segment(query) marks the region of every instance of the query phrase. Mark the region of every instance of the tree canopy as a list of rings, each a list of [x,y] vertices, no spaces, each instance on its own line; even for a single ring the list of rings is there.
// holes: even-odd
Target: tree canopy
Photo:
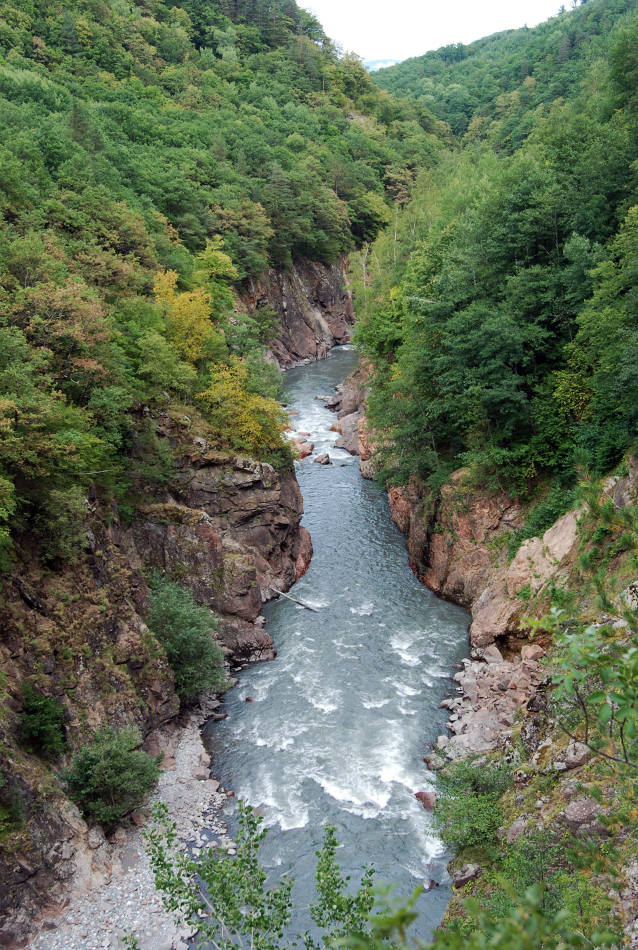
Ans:
[[[481,84],[483,98],[473,100],[466,135],[436,166],[422,174],[409,202],[397,209],[395,226],[377,240],[358,285],[359,340],[376,366],[370,408],[382,477],[402,481],[414,476],[436,482],[454,467],[469,463],[480,479],[499,481],[521,491],[548,477],[569,485],[583,460],[597,474],[611,470],[636,439],[636,408],[638,404],[635,295],[636,167],[638,148],[635,119],[635,89],[625,78],[634,74],[638,22],[634,3],[592,1],[537,28],[491,38],[454,55],[443,50],[381,74],[380,82],[416,96],[420,87],[411,80],[417,64],[449,79]],[[529,56],[529,76],[537,76],[538,104],[515,101],[505,122],[498,103],[504,94],[485,78],[498,73],[509,90],[524,56]],[[558,90],[547,68],[561,36],[580,36],[570,59],[569,84]]]

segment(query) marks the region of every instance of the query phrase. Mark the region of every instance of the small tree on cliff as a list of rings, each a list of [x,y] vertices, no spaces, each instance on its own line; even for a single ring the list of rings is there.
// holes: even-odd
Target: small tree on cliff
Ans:
[[[189,590],[167,578],[156,574],[150,579],[151,598],[147,620],[149,627],[162,645],[174,674],[176,691],[182,701],[187,703],[193,700],[204,690],[222,690],[227,684],[222,648],[213,638],[218,625],[218,620],[208,608],[198,605]]]

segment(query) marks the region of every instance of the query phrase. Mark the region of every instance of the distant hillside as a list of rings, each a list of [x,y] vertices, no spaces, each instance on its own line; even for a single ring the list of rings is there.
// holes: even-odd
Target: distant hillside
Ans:
[[[533,29],[523,28],[489,36],[469,45],[450,45],[375,73],[375,81],[383,88],[399,95],[417,99],[443,121],[447,122],[456,135],[482,136],[490,134],[506,147],[515,148],[529,133],[533,124],[533,114],[538,107],[546,107],[557,98],[569,96],[601,53],[609,32],[622,16],[636,8],[636,0],[581,0],[580,7],[561,13]],[[521,109],[526,113],[526,121],[520,121]]]

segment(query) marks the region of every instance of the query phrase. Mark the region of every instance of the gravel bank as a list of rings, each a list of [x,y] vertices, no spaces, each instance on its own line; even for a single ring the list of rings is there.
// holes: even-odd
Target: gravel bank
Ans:
[[[31,946],[35,950],[121,950],[123,936],[135,933],[143,950],[185,950],[191,932],[177,927],[163,908],[160,894],[156,891],[150,865],[144,850],[141,827],[119,828],[107,843],[99,827],[91,830],[90,844],[105,851],[105,862],[110,871],[106,878],[88,891],[71,893],[69,904],[60,915],[43,919]],[[194,711],[180,726],[172,726],[153,737],[149,751],[164,751],[164,769],[154,799],[164,801],[176,823],[181,841],[192,850],[213,842],[232,847],[222,815],[222,809],[227,796],[217,781],[210,777],[210,758],[202,743],[201,727],[211,710]]]

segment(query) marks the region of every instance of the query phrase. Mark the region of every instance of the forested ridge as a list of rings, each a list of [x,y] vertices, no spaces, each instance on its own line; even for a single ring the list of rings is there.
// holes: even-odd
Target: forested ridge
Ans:
[[[554,492],[548,516],[569,503],[569,489],[581,464],[599,475],[612,470],[635,440],[638,402],[636,303],[637,210],[636,205],[638,21],[634,2],[591,0],[570,13],[563,13],[538,28],[500,35],[457,50],[456,58],[446,49],[382,72],[379,82],[419,98],[428,82],[460,90],[467,105],[464,122],[454,120],[456,106],[437,99],[437,113],[462,134],[436,167],[423,173],[411,198],[396,211],[394,223],[358,262],[359,341],[375,363],[375,375],[369,410],[383,479],[401,482],[415,476],[438,485],[455,466],[469,464],[478,480],[525,492],[550,481]]]
[[[233,317],[233,290],[273,266],[288,267],[299,256],[332,264],[343,253],[374,237],[390,217],[390,201],[437,152],[437,121],[425,108],[395,99],[373,85],[357,58],[340,56],[315,19],[291,2],[125,2],[121,0],[6,0],[0,4],[1,225],[0,232],[0,400],[3,438],[0,498],[1,548],[5,566],[10,562],[11,534],[39,538],[44,558],[73,557],[81,539],[84,498],[91,487],[104,497],[114,493],[125,513],[148,485],[167,477],[171,451],[155,436],[154,411],[178,402],[197,407],[217,434],[218,446],[284,464],[289,455],[281,437],[283,419],[275,402],[277,374],[263,362],[264,345],[277,330],[272,312]]]
[[[437,117],[448,124],[455,135],[469,133],[468,138],[488,137],[502,148],[515,149],[531,130],[537,110],[545,111],[556,98],[569,98],[600,57],[604,57],[608,49],[608,34],[615,28],[618,18],[636,7],[632,0],[613,0],[603,3],[586,1],[580,4],[572,3],[569,12],[563,7],[557,15],[532,29],[525,27],[486,37],[470,44],[452,44],[375,73],[375,81],[383,88],[427,105]]]

